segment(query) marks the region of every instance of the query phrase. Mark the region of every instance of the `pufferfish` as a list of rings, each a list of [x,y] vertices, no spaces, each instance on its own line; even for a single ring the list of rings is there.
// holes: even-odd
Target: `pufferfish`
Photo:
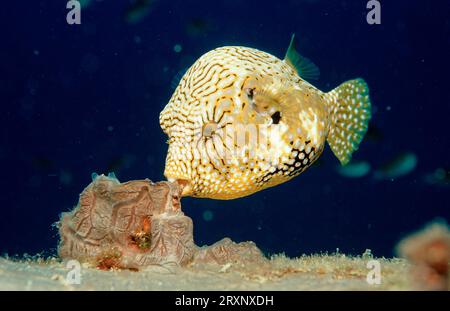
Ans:
[[[246,196],[287,181],[300,174],[319,158],[327,141],[332,151],[343,165],[347,164],[365,135],[371,115],[371,107],[367,84],[361,79],[350,80],[329,92],[322,92],[307,81],[318,77],[318,69],[313,63],[296,51],[293,35],[284,60],[265,52],[252,48],[237,46],[220,47],[206,53],[195,62],[182,77],[169,102],[160,114],[160,125],[169,138],[169,144],[164,174],[167,179],[183,185],[183,196],[188,196],[217,199],[232,199]]]

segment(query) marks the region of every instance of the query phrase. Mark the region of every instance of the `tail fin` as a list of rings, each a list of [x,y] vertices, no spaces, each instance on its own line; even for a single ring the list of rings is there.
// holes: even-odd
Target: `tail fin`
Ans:
[[[369,121],[371,117],[371,106],[369,96],[369,90],[367,85],[363,79],[355,79],[344,83],[327,94],[328,100],[331,110],[331,126],[327,140],[333,152],[343,165],[347,164],[350,160],[353,152],[357,150],[367,130]]]

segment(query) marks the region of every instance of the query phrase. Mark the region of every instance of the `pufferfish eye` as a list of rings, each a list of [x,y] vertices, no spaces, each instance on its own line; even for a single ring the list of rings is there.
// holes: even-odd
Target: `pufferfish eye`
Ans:
[[[279,124],[279,123],[281,119],[281,115],[280,111],[277,111],[271,115],[272,123],[273,124]]]
[[[254,96],[254,88],[246,88],[245,91],[246,94],[250,100],[252,100]]]

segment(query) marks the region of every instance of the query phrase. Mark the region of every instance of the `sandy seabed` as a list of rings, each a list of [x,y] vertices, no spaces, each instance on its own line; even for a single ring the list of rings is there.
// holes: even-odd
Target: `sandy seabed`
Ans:
[[[274,256],[263,265],[257,264],[236,264],[230,263],[223,265],[191,265],[183,268],[177,267],[163,267],[159,266],[149,267],[137,272],[126,270],[103,271],[85,264],[80,265],[80,284],[72,284],[67,276],[73,269],[68,268],[66,263],[57,258],[47,259],[22,259],[0,258],[0,290],[62,290],[66,291],[81,290],[227,290],[409,290],[408,274],[409,263],[401,259],[374,259],[379,262],[381,271],[381,284],[374,284],[370,285],[367,281],[367,275],[372,269],[368,268],[368,264],[373,258],[365,256],[351,257],[340,254],[328,255],[303,256],[295,259],[290,259],[282,255]]]

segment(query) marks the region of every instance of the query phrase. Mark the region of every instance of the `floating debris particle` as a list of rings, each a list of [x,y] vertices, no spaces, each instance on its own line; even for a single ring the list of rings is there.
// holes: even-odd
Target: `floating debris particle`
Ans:
[[[367,175],[370,171],[371,167],[369,163],[366,161],[352,161],[352,162],[344,166],[338,166],[337,168],[337,172],[342,176],[350,178],[360,178]]]
[[[173,48],[174,52],[179,53],[182,51],[182,46],[179,44],[175,44]]]
[[[432,185],[443,186],[450,186],[450,169],[440,168],[438,168],[432,173],[426,175],[425,178],[425,182]]]
[[[150,12],[153,6],[153,4],[157,1],[151,0],[136,0],[131,3],[131,4],[126,10],[124,16],[126,22],[130,24],[135,24],[141,22]]]
[[[214,216],[213,212],[209,210],[205,210],[203,213],[203,219],[208,222],[212,220]]]
[[[418,161],[417,157],[414,153],[410,152],[404,152],[399,154],[392,159],[381,166],[375,173],[375,178],[380,179],[393,179],[404,176],[412,172],[416,168]]]
[[[79,4],[80,2],[80,7],[83,9],[89,7],[91,5],[92,1],[93,0],[78,0]]]

